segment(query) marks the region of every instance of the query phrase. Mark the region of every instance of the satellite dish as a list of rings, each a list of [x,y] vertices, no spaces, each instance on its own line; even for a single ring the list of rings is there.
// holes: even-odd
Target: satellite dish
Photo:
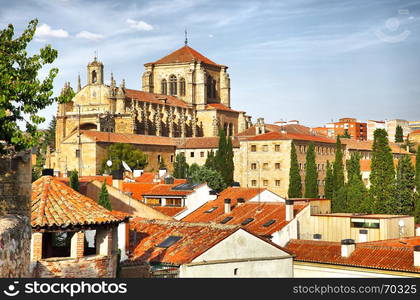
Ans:
[[[125,161],[122,161],[122,164],[125,170],[131,172],[133,171],[131,169]]]
[[[110,160],[109,159],[106,163],[108,167],[111,167],[112,165],[112,161]]]
[[[400,220],[399,222],[399,226],[402,227],[405,225],[404,222],[404,220]]]

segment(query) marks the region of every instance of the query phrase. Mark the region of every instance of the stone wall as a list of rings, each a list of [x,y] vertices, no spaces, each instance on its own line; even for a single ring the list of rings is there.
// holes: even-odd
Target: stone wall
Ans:
[[[0,157],[0,277],[7,277],[11,278],[22,277],[27,277],[29,273],[30,255],[30,241],[31,235],[30,218],[31,188],[31,157],[30,153],[20,153],[16,155],[4,156]]]
[[[94,255],[77,259],[71,258],[52,258],[39,260],[34,270],[33,276],[37,278],[115,278],[116,272],[117,256],[115,255],[110,256],[98,255]]]

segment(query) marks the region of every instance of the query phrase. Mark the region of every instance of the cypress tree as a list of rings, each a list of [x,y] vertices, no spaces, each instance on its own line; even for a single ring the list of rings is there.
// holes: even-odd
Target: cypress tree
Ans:
[[[213,150],[212,150],[208,152],[207,158],[204,166],[209,169],[216,170],[217,170],[215,163],[215,155]]]
[[[184,155],[180,153],[176,155],[174,163],[174,171],[173,175],[174,177],[179,179],[183,179],[187,178],[188,174],[188,169],[189,167],[186,161],[185,155]]]
[[[219,139],[218,150],[216,151],[215,158],[215,166],[217,169],[222,175],[225,179],[225,172],[224,172],[226,167],[225,162],[226,164],[226,150],[227,146],[226,135],[224,129],[220,129],[219,132]]]
[[[414,215],[415,205],[416,200],[415,183],[415,171],[410,159],[409,155],[404,155],[399,159],[397,167],[396,186],[396,193],[394,209],[393,213],[398,214],[410,215]]]
[[[333,178],[333,172],[332,165],[327,160],[326,173],[324,190],[325,198],[328,199],[332,200],[334,191]]]
[[[290,160],[291,162],[289,174],[289,178],[288,197],[291,198],[301,198],[302,196],[302,186],[301,177],[299,171],[299,167],[297,158],[296,149],[294,144],[292,141],[291,146],[291,153]]]
[[[345,186],[346,196],[345,211],[355,213],[365,212],[366,208],[366,204],[365,204],[367,196],[367,190],[363,182],[361,173],[360,168],[360,155],[357,153],[355,153],[351,155],[351,158],[347,162],[347,175],[348,181]]]
[[[315,198],[319,197],[318,192],[318,185],[317,178],[318,180],[317,168],[315,160],[315,148],[313,143],[310,143],[306,155],[306,161],[305,184],[305,197],[308,198]]]
[[[79,186],[78,171],[76,170],[72,170],[71,173],[69,181],[69,186],[76,191],[79,192]]]
[[[374,133],[374,140],[372,148],[371,170],[370,177],[371,186],[369,192],[369,204],[371,213],[390,213],[394,210],[395,184],[395,173],[392,153],[388,143],[387,132],[383,129],[376,129]]]
[[[416,174],[415,175],[415,180],[416,190],[419,194],[420,192],[420,144],[417,149],[416,158],[416,163],[415,170]]]
[[[99,197],[98,204],[107,209],[111,211],[112,210],[111,205],[109,198],[109,196],[106,185],[106,181],[104,180]]]
[[[226,163],[225,167],[226,171],[226,175],[225,182],[227,186],[229,186],[233,183],[234,173],[234,166],[233,155],[234,157],[233,151],[232,138],[230,137],[229,136],[227,140],[226,153]]]
[[[395,142],[398,143],[402,143],[404,142],[403,135],[403,128],[399,125],[397,125],[396,129],[395,138]]]
[[[333,212],[344,212],[346,205],[346,197],[344,196],[346,193],[345,189],[344,176],[343,153],[341,143],[339,136],[336,140],[335,159],[333,165],[333,180],[332,178],[333,186],[332,209]]]

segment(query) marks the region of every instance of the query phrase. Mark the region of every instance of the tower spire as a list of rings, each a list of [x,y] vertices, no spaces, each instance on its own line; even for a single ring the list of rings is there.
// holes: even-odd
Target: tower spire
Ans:
[[[186,46],[188,43],[187,34],[187,30],[185,27],[185,42],[184,42]]]

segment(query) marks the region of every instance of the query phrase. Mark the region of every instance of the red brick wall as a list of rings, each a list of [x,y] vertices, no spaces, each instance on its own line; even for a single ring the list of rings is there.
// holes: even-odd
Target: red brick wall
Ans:
[[[79,259],[67,258],[51,258],[38,261],[34,271],[33,277],[38,278],[111,278],[115,278],[116,274],[117,259],[117,255],[107,256],[95,255],[93,256],[87,256]]]

